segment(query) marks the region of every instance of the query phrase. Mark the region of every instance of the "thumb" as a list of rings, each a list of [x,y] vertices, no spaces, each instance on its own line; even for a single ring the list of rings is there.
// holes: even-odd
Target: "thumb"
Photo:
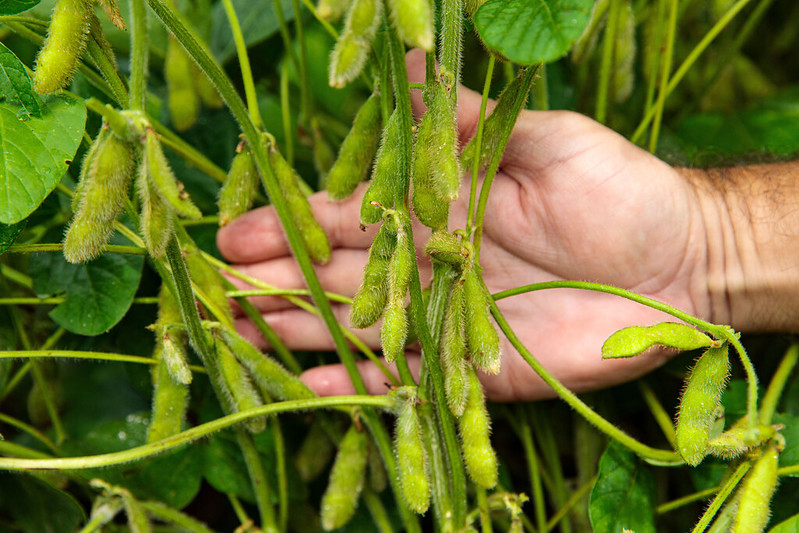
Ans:
[[[457,116],[460,141],[465,144],[476,132],[478,124],[481,101],[481,94],[459,84],[457,107]],[[410,83],[423,83],[425,79],[425,52],[420,49],[413,49],[406,54],[406,68]],[[424,114],[427,107],[423,104],[421,90],[411,90],[411,101],[414,115],[418,117]],[[487,104],[487,115],[495,106],[495,100],[489,100]]]
[[[356,391],[343,364],[332,364],[315,367],[305,371],[300,377],[302,381],[318,395],[325,396],[354,395]],[[390,380],[377,365],[367,360],[356,362],[358,371],[364,383],[369,394],[378,395],[387,393],[392,384]],[[407,358],[408,364],[415,379],[419,377],[420,358],[418,354],[408,354]],[[396,378],[398,374],[396,364],[384,364]]]

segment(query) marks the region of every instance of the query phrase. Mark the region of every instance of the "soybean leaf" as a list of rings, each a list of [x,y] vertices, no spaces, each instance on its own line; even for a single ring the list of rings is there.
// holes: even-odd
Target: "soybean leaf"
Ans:
[[[474,15],[474,23],[483,42],[490,48],[514,62],[527,65],[551,62],[558,59],[567,53],[573,44],[582,34],[589,21],[593,4],[592,0],[487,0]]]
[[[6,251],[14,242],[24,228],[26,223],[24,220],[15,224],[8,225],[0,223],[0,254]]]
[[[275,12],[274,2],[257,2],[250,0],[233,0],[233,5],[240,22],[245,42],[248,47],[263,41],[277,32],[280,27],[279,20]],[[235,55],[235,45],[225,12],[223,2],[218,2],[213,9],[213,26],[209,42],[211,49],[218,60],[223,64]],[[290,22],[293,18],[292,0],[281,0],[281,4],[286,21]]]
[[[592,526],[595,533],[621,533],[625,528],[640,533],[655,532],[654,518],[655,514],[655,484],[653,474],[633,453],[614,441],[610,444],[600,460],[598,476],[590,497],[589,515]]]
[[[38,97],[33,88],[32,81],[21,61],[10,50],[0,43],[0,92],[10,103],[19,103],[30,116],[41,117],[41,108]]]
[[[797,514],[776,525],[770,529],[768,533],[799,533],[799,514]]]
[[[69,264],[60,253],[36,254],[32,259],[31,274],[34,280],[34,290],[39,294],[63,294],[65,300],[50,312],[50,317],[57,323],[69,331],[82,335],[93,336],[106,332],[124,317],[132,302],[138,287],[144,261],[142,256],[105,253],[93,261],[81,264]]]
[[[246,465],[232,433],[225,431],[212,436],[203,447],[203,475],[207,482],[217,490],[223,493],[232,493],[248,501],[255,501],[255,496],[250,483]]]
[[[2,501],[0,516],[6,515],[15,523],[14,531],[23,531],[27,533],[58,533],[75,530],[86,518],[80,504],[71,496],[32,476],[5,472],[0,474],[0,501]]]
[[[14,15],[25,11],[37,5],[40,0],[0,0],[0,15]]]
[[[21,106],[7,101],[0,101],[0,192],[0,222],[10,224],[22,220],[35,210],[57,185],[75,154],[83,134],[86,117],[86,108],[82,101],[72,100],[64,96],[55,96],[47,99],[41,109],[41,117],[28,117]]]
[[[780,432],[786,441],[785,448],[780,455],[779,462],[780,467],[791,466],[799,464],[799,417],[784,413],[779,413],[774,416],[773,424],[782,424],[785,428]]]

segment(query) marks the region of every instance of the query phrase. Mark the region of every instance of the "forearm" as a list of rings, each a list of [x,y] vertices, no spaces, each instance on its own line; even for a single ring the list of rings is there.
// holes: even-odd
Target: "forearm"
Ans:
[[[706,243],[706,283],[710,304],[711,320],[718,323],[727,323],[742,331],[799,332],[799,179],[799,162],[702,170],[681,169],[681,173],[695,186]]]

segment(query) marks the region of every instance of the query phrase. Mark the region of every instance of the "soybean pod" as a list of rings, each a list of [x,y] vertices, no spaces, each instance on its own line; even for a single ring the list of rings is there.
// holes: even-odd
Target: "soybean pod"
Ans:
[[[361,223],[365,225],[376,223],[383,218],[383,208],[390,208],[394,206],[395,199],[407,189],[407,185],[398,180],[403,132],[399,112],[395,109],[389,118],[382,134],[380,147],[377,153],[370,186],[364,197],[361,208]],[[373,205],[375,201],[378,205]]]
[[[57,0],[52,15],[45,42],[37,57],[33,78],[35,90],[41,94],[49,94],[65,87],[69,84],[87,44],[94,3],[92,0]]]
[[[450,410],[455,416],[462,416],[467,402],[467,365],[466,358],[467,348],[464,328],[465,324],[464,313],[464,281],[460,277],[453,282],[444,314],[440,347],[441,364],[444,380],[447,403]]]
[[[364,482],[368,450],[367,435],[361,431],[353,424],[342,439],[330,475],[328,486],[322,498],[321,507],[321,520],[323,528],[328,531],[342,527],[349,522],[356,510]]]
[[[250,148],[246,145],[240,145],[238,152],[233,159],[226,179],[219,192],[218,206],[219,210],[219,225],[224,226],[251,208],[257,194],[260,181],[260,177]]]
[[[402,403],[396,420],[395,437],[395,446],[402,493],[410,509],[417,513],[422,514],[428,509],[430,497],[429,473],[427,469],[427,461],[422,436],[422,428],[416,408],[417,398],[414,387],[403,387],[403,389],[413,389]]]
[[[476,373],[471,367],[467,365],[467,397],[466,404],[463,414],[458,421],[459,432],[461,437],[462,452],[467,471],[474,482],[485,488],[493,488],[497,482],[497,458],[490,441],[490,420],[485,405],[483,390]]]
[[[467,345],[471,360],[479,368],[485,372],[492,374],[499,373],[501,363],[500,352],[500,342],[496,329],[491,321],[487,299],[489,297],[484,293],[476,265],[472,265],[465,274],[464,291],[465,326]]]
[[[356,328],[366,328],[376,323],[382,315],[385,308],[388,296],[388,273],[390,262],[396,246],[396,235],[385,222],[381,227],[371,245],[367,262],[360,287],[354,297],[350,313],[350,324]]]

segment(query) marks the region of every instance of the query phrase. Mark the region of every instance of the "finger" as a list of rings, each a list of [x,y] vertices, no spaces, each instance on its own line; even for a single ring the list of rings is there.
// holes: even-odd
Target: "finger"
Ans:
[[[288,255],[291,251],[275,209],[270,205],[247,212],[219,230],[217,234],[217,245],[220,252],[228,261],[238,263],[251,263]],[[378,228],[374,226],[361,230],[359,218],[361,199],[368,184],[362,184],[351,197],[341,202],[331,202],[324,191],[312,195],[309,199],[316,219],[324,230],[333,248],[368,248]]]
[[[304,372],[300,377],[310,388],[320,396],[328,396],[349,395],[357,393],[344,366],[340,364],[315,367]],[[376,395],[388,393],[389,387],[387,378],[379,368],[370,361],[359,361],[357,365],[359,373],[366,387],[368,393]],[[418,354],[412,353],[406,356],[408,364],[415,379],[418,380],[420,358]],[[398,376],[396,364],[385,364],[395,377]]]

